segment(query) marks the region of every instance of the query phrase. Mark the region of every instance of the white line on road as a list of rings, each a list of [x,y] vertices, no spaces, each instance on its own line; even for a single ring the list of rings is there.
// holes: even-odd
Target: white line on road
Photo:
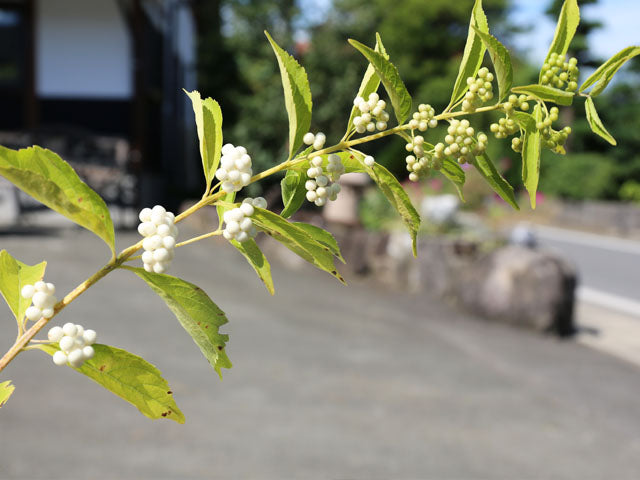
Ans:
[[[616,311],[629,315],[640,318],[640,302],[635,301],[627,298],[608,293],[598,290],[583,286],[579,286],[577,290],[576,295],[579,300]]]
[[[597,248],[636,255],[640,255],[640,242],[608,236],[575,231],[553,227],[534,225],[534,230],[540,233],[541,237],[563,242],[572,243]]]

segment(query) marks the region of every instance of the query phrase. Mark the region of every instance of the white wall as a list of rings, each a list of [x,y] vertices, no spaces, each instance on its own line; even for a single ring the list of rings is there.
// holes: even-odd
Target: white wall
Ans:
[[[132,51],[126,24],[115,0],[36,0],[36,92],[40,98],[99,98],[126,99],[132,97]]]

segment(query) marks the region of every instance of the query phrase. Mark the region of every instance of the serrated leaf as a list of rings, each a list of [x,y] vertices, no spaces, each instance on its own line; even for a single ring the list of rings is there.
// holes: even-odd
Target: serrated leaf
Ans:
[[[289,158],[293,158],[294,154],[303,143],[303,137],[309,130],[311,121],[312,103],[311,93],[306,72],[302,66],[290,55],[277,45],[268,32],[264,31],[267,37],[277,58],[280,70],[284,93],[286,110],[287,110],[289,121]]]
[[[239,242],[235,240],[231,240],[230,242],[247,260],[254,269],[259,277],[263,282],[265,286],[272,296],[274,293],[274,286],[272,278],[270,265],[263,253],[253,239],[249,239],[243,242]]]
[[[547,62],[552,53],[556,53],[560,56],[564,56],[567,52],[570,44],[573,38],[580,21],[580,17],[579,8],[576,0],[565,0],[560,13],[553,39],[545,60]],[[542,70],[539,76],[539,82],[542,77]]]
[[[515,209],[520,210],[514,194],[513,188],[498,171],[493,163],[486,153],[473,159],[473,165],[498,195]]]
[[[589,95],[586,99],[585,105],[586,117],[592,131],[604,139],[612,145],[617,145],[616,140],[612,136],[606,129],[603,124],[599,116],[595,107],[593,99]]]
[[[537,123],[542,121],[543,115],[541,106],[537,104],[534,109],[532,117],[535,123],[532,128],[525,129],[522,151],[522,176],[523,182],[529,194],[531,206],[534,210],[536,207],[536,197],[539,180],[540,161],[542,136],[540,131],[536,127]]]
[[[574,93],[543,85],[533,84],[525,86],[515,87],[511,89],[513,93],[520,94],[530,95],[538,99],[544,101],[552,102],[564,106],[571,106],[574,97]]]
[[[203,354],[222,379],[221,368],[231,368],[231,364],[225,352],[225,347],[229,335],[219,333],[219,327],[229,322],[225,314],[207,295],[201,288],[179,278],[168,275],[146,272],[143,268],[123,267],[133,272],[142,279],[162,298],[184,328],[198,346]]]
[[[481,66],[486,48],[482,40],[476,33],[476,29],[485,33],[489,33],[489,29],[487,19],[482,7],[482,0],[476,0],[473,7],[469,26],[467,39],[463,55],[449,105],[446,110],[456,103],[468,90],[467,78],[475,76]]]
[[[71,166],[52,151],[36,146],[23,149],[17,151],[0,146],[0,174],[19,188],[48,207],[64,216],[95,234],[106,242],[115,256],[114,235],[114,229],[108,208],[102,198],[85,183],[81,180]]]
[[[536,121],[532,115],[525,112],[515,111],[510,114],[518,124],[521,129],[526,130],[531,130],[531,131],[536,129]]]
[[[22,325],[26,310],[31,304],[31,299],[26,299],[21,296],[21,290],[26,285],[32,285],[43,278],[47,262],[45,261],[32,266],[27,265],[12,257],[5,249],[0,252],[0,292],[17,320],[18,326]]]
[[[13,393],[15,389],[15,386],[11,384],[11,380],[0,383],[0,409],[5,405],[9,398]]]
[[[306,191],[305,184],[308,179],[305,171],[288,170],[285,176],[281,181],[281,186],[282,198],[284,207],[281,213],[282,217],[287,218],[296,212],[302,205],[306,197]]]
[[[381,53],[377,52],[355,40],[349,38],[349,43],[361,53],[370,63],[374,68],[390,99],[399,125],[403,124],[411,113],[412,107],[412,100],[402,80],[396,67]]]
[[[360,96],[368,100],[369,95],[377,91],[380,83],[380,79],[371,63],[369,63],[364,75],[356,97]],[[384,58],[388,60],[389,58],[383,45],[380,37],[378,33],[376,33],[376,44],[374,50],[375,51],[383,55]],[[347,132],[353,127],[353,120],[359,113],[359,109],[353,105],[347,125]]]
[[[150,419],[159,419],[163,418],[173,420],[181,424],[185,422],[185,417],[176,404],[167,381],[163,378],[161,372],[153,365],[142,358],[122,349],[102,344],[93,344],[95,353],[94,357],[84,362],[82,366],[73,369],[90,378],[111,392],[138,408],[141,413]],[[60,349],[57,344],[39,345],[39,349],[51,355]]]
[[[459,164],[449,158],[444,158],[442,166],[439,171],[448,179],[453,183],[456,189],[461,200],[464,202],[464,198],[462,188],[464,185],[466,180],[466,176],[464,171]]]
[[[494,37],[488,33],[483,32],[475,27],[473,27],[476,33],[481,39],[489,53],[491,59],[495,70],[499,93],[498,98],[498,102],[502,101],[510,90],[512,85],[513,75],[511,60],[508,50]]]
[[[223,138],[222,129],[222,113],[219,105],[215,100],[208,98],[202,100],[199,91],[188,92],[184,90],[192,102],[199,141],[199,146],[206,183],[206,188],[205,193],[209,192],[212,183],[221,158],[221,151]]]
[[[345,283],[344,279],[336,269],[334,264],[333,255],[329,247],[317,241],[303,229],[279,216],[270,211],[255,207],[255,211],[251,218],[255,226],[269,235],[284,245],[305,260],[318,268],[327,272],[343,283]]]
[[[615,74],[627,61],[640,54],[640,46],[630,46],[622,50],[613,56],[599,67],[579,88],[579,92],[582,92],[593,84],[597,84],[589,93],[590,96],[595,97],[599,95],[606,87],[612,79]]]
[[[346,263],[340,251],[339,245],[331,233],[321,228],[311,224],[302,222],[293,222],[294,225],[303,230],[318,242],[328,247],[333,255],[339,259],[342,263]]]

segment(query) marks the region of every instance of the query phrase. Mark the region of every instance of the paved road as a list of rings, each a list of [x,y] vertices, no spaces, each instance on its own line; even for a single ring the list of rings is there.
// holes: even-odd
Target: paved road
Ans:
[[[210,240],[179,253],[172,272],[202,286],[229,315],[230,355],[235,364],[221,383],[164,305],[133,274],[118,271],[81,297],[59,320],[80,322],[99,331],[100,341],[130,349],[159,366],[171,384],[177,401],[188,419],[185,425],[145,419],[132,407],[71,370],[57,367],[41,352],[26,352],[1,375],[0,380],[13,379],[18,390],[0,413],[0,479],[114,478],[137,479],[219,478],[299,479],[303,478],[566,479],[637,479],[640,468],[640,369],[570,341],[561,341],[460,315],[427,298],[394,293],[360,281],[344,288],[327,275],[314,272],[290,273],[274,266],[276,298],[269,297],[241,257]],[[63,236],[0,237],[0,245],[28,263],[49,259],[48,279],[65,291],[94,270],[106,256],[104,245],[86,235],[66,232]],[[4,331],[13,326],[5,306],[0,307]],[[0,335],[0,346],[5,351],[15,334]]]
[[[616,296],[620,302],[632,305],[627,310],[640,307],[640,243],[635,241],[619,239],[606,236],[590,234],[555,228],[536,226],[535,230],[542,246],[553,248],[577,265],[580,276],[580,284],[596,295],[601,294],[601,298],[606,299],[608,295],[614,300]],[[640,317],[640,309],[635,313]]]

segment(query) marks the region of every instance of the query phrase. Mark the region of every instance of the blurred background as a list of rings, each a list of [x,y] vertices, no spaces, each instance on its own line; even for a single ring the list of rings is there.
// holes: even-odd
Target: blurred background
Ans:
[[[630,60],[596,102],[601,120],[619,144],[614,148],[589,130],[580,100],[561,112],[559,124],[573,127],[563,156],[543,152],[537,210],[532,211],[522,185],[520,159],[507,141],[490,140],[489,153],[519,195],[521,211],[515,213],[470,169],[462,203],[446,179],[438,174],[406,187],[424,219],[419,260],[413,261],[398,216],[375,188],[359,178],[344,179],[345,200],[324,210],[307,206],[296,216],[334,231],[347,259],[353,294],[311,274],[266,239],[262,244],[284,286],[282,295],[267,299],[245,265],[215,241],[198,245],[174,273],[202,285],[229,315],[234,368],[220,385],[187,340],[169,352],[159,346],[182,331],[151,294],[133,297],[131,310],[161,323],[165,332],[149,334],[144,321],[136,325],[130,348],[155,362],[182,390],[189,424],[176,437],[174,425],[150,425],[132,409],[67,372],[40,369],[36,353],[6,370],[19,389],[0,415],[0,478],[50,478],[49,465],[63,465],[65,446],[76,445],[97,467],[95,478],[308,478],[638,478],[640,450],[640,270],[640,61]],[[313,131],[325,131],[329,143],[340,139],[367,62],[346,41],[351,37],[371,46],[379,32],[415,103],[431,103],[438,112],[447,105],[465,44],[473,0],[0,0],[0,144],[14,149],[39,144],[58,152],[108,203],[125,240],[135,241],[136,211],[159,202],[177,212],[187,199],[200,197],[204,186],[191,105],[182,89],[197,90],[222,104],[225,142],[246,146],[257,172],[286,159],[287,120],[278,66],[262,31],[266,30],[307,69],[313,97]],[[38,261],[38,244],[59,256],[49,264],[65,272],[57,282],[72,289],[79,276],[94,271],[91,247],[70,252],[64,246],[78,233],[0,178],[0,246],[29,264]],[[550,43],[562,1],[483,0],[492,33],[511,50],[516,85],[534,83]],[[637,26],[640,3],[623,0],[579,0],[582,19],[569,54],[578,58],[582,80],[621,48],[640,43]],[[103,341],[127,347],[127,310],[113,316],[93,310],[136,288],[126,282],[107,282],[103,293],[86,293],[77,310],[105,322]],[[91,418],[93,405],[115,414],[87,421],[86,430],[50,447],[37,468],[10,437],[26,442],[41,434],[52,441],[68,421]],[[406,182],[404,141],[389,137],[365,146],[364,150]],[[274,211],[281,208],[278,176],[247,189],[246,195],[264,195]],[[214,252],[225,283],[202,267],[200,258]],[[199,217],[183,228],[192,233],[211,229],[215,215]],[[80,390],[91,402],[70,404],[61,380]],[[496,115],[474,115],[473,127],[487,132]],[[37,394],[50,400],[55,420],[39,411]],[[70,479],[91,472],[88,459],[72,467]],[[205,445],[217,429],[232,439],[216,438],[213,455]],[[425,136],[432,143],[445,133],[440,126]],[[254,303],[236,293],[245,288]],[[322,298],[342,299],[329,307]],[[165,369],[167,354],[177,362]]]

